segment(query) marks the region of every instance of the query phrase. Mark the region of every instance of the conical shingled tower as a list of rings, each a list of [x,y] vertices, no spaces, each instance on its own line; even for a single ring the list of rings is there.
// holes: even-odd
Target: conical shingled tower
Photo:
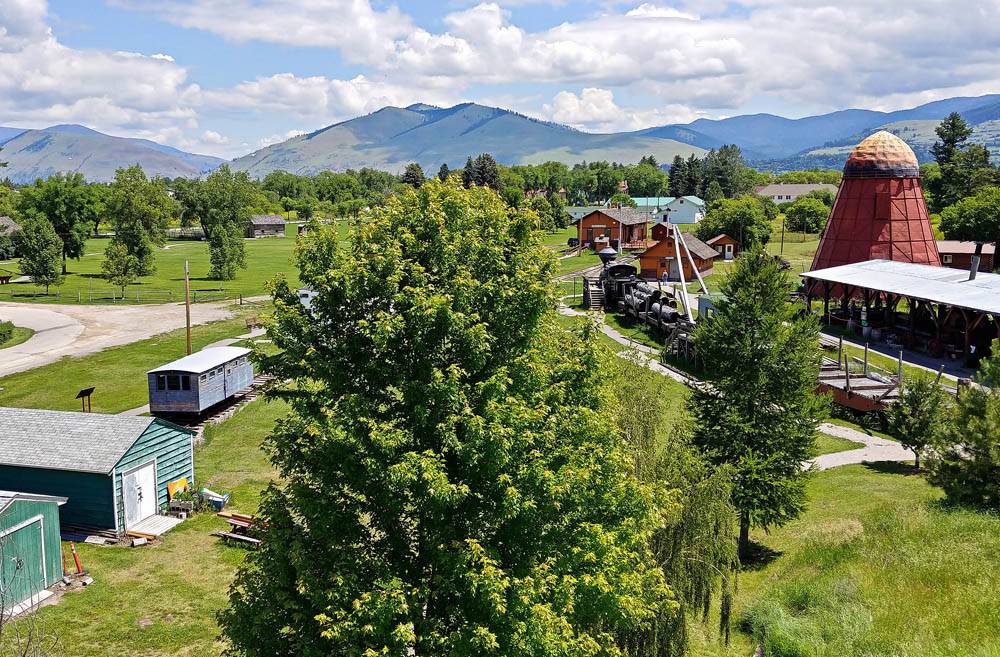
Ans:
[[[876,259],[892,260],[939,266],[940,259],[922,191],[918,162],[912,150],[903,140],[884,130],[865,138],[852,152],[844,168],[843,179],[812,265],[814,270]]]

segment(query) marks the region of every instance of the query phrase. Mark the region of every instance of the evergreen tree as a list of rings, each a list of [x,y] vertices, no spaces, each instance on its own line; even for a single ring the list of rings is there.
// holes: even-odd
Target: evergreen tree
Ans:
[[[473,166],[474,172],[474,184],[487,187],[496,191],[500,191],[501,185],[499,166],[493,157],[489,153],[485,153],[478,156],[475,161]]]
[[[462,177],[463,185],[467,188],[472,187],[476,182],[476,173],[474,163],[471,155],[467,160],[462,172]]]
[[[679,197],[687,195],[688,174],[687,169],[687,163],[680,154],[674,156],[669,175],[669,195],[673,197]]]
[[[437,176],[440,182],[446,182],[451,172],[447,164],[448,163],[443,163],[439,169]]]
[[[20,255],[19,268],[22,274],[29,277],[34,284],[44,286],[47,295],[51,286],[63,283],[60,266],[63,250],[63,244],[51,223],[41,214],[31,213],[21,221],[21,229],[17,239],[17,245]]]
[[[694,333],[698,359],[708,384],[694,388],[691,407],[695,418],[694,441],[714,463],[733,468],[733,502],[739,514],[739,547],[742,560],[749,556],[749,529],[779,526],[798,516],[805,503],[803,462],[812,455],[815,428],[826,413],[826,399],[815,394],[819,366],[818,323],[814,317],[800,315],[788,300],[791,286],[775,259],[758,247],[742,254],[720,288],[723,295],[711,320],[700,323]]]
[[[401,183],[406,184],[418,189],[425,181],[425,177],[423,169],[418,163],[409,163],[406,167],[401,177]]]
[[[929,445],[933,444],[945,428],[949,413],[947,393],[929,377],[919,377],[905,381],[898,400],[889,407],[887,414],[888,431],[906,447],[914,452],[916,469],[920,469],[921,454]]]
[[[705,190],[704,198],[703,199],[707,205],[726,197],[718,180],[712,180]]]
[[[693,154],[689,156],[686,165],[686,179],[684,188],[685,190],[685,195],[698,195],[703,193],[702,184],[702,162]]]
[[[114,240],[123,244],[130,254],[136,258],[139,264],[139,276],[154,274],[155,268],[153,246],[163,244],[167,222],[174,215],[175,207],[162,181],[148,179],[140,166],[135,165],[128,168],[117,169],[115,178],[108,191],[106,202],[106,212],[115,230]]]
[[[933,210],[940,211],[966,197],[974,194],[981,188],[988,185],[1000,185],[1000,171],[990,163],[990,152],[980,144],[966,144],[973,131],[958,113],[951,113],[936,129],[939,140],[933,145],[932,149],[940,174],[927,180]]]
[[[403,190],[374,210],[345,246],[332,229],[306,235],[297,254],[301,280],[317,292],[308,312],[283,280],[276,284],[274,324],[269,333],[278,351],[262,358],[263,370],[294,384],[274,390],[292,409],[266,442],[282,484],[269,487],[260,506],[262,545],[241,563],[221,625],[235,655],[513,655],[594,657],[621,654],[617,641],[672,610],[668,589],[649,549],[652,532],[661,524],[654,503],[662,491],[636,477],[627,452],[611,420],[610,390],[597,366],[596,340],[574,338],[552,322],[554,262],[523,213],[511,211],[495,192],[430,181],[418,190]]]
[[[979,373],[974,377],[974,384],[962,390],[957,398],[954,416],[946,423],[928,456],[929,482],[942,487],[950,502],[1000,511],[1000,341],[994,340],[991,347],[992,355],[981,362]]]
[[[934,129],[939,139],[932,145],[932,153],[938,165],[943,168],[955,162],[959,152],[972,133],[972,130],[958,112],[952,112]]]

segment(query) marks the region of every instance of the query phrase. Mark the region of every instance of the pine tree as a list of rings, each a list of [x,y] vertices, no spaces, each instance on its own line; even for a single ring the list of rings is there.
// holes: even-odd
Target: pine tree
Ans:
[[[406,184],[418,189],[425,181],[425,177],[423,169],[418,163],[409,163],[406,167],[401,177],[401,183]]]
[[[920,468],[921,453],[938,438],[944,430],[949,411],[947,395],[941,387],[928,377],[919,377],[905,381],[897,401],[890,406],[887,413],[888,432],[899,439],[900,443],[914,452],[916,469]]]
[[[954,162],[958,153],[972,133],[971,129],[958,112],[952,112],[934,129],[939,140],[932,145],[932,153],[939,166],[944,167]]]
[[[675,155],[669,174],[669,195],[673,197],[679,197],[687,195],[688,175],[687,163],[681,155]]]
[[[448,163],[443,163],[439,169],[437,176],[439,181],[446,182],[451,172],[447,164]]]
[[[718,180],[712,180],[710,184],[707,187],[703,199],[708,206],[715,201],[725,198],[725,195]]]
[[[685,195],[698,195],[702,193],[702,162],[693,153],[688,159],[686,165],[686,171],[687,175],[685,185]]]
[[[467,158],[467,160],[462,172],[462,177],[463,185],[467,188],[469,188],[476,184],[476,172],[475,165],[471,156]]]
[[[826,399],[816,394],[819,364],[817,319],[801,315],[788,300],[791,286],[777,262],[760,248],[744,253],[722,285],[722,296],[712,320],[700,323],[694,333],[698,359],[708,384],[694,389],[691,408],[695,417],[694,441],[715,464],[733,468],[733,503],[739,513],[739,549],[742,560],[749,557],[749,529],[779,526],[798,516],[805,502],[803,462],[812,455],[816,427],[826,413]]]

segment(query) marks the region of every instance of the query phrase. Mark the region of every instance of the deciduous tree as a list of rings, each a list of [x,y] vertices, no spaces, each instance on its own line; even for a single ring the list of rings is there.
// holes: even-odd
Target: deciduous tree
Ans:
[[[28,276],[35,285],[44,285],[47,295],[51,286],[61,285],[63,281],[60,265],[63,251],[63,245],[51,223],[43,215],[32,213],[22,220],[20,233],[17,238],[18,251],[20,255],[19,267],[22,274]]]
[[[941,387],[928,377],[916,377],[905,381],[898,400],[889,407],[887,418],[889,433],[896,437],[902,444],[914,452],[916,468],[920,469],[920,458],[926,447],[934,443],[944,430],[949,417],[948,396]]]
[[[131,167],[118,169],[108,192],[106,202],[106,212],[113,225],[115,233],[114,240],[124,245],[130,254],[136,258],[139,264],[139,275],[146,276],[155,272],[153,247],[164,242],[166,224],[177,209],[168,194],[163,180],[149,180],[141,167],[136,165]]]
[[[139,262],[136,256],[132,255],[123,243],[113,240],[108,243],[105,252],[105,256],[101,266],[104,278],[111,284],[119,288],[124,299],[128,286],[136,282],[139,276]]]
[[[984,187],[973,196],[961,200],[953,205],[948,207],[942,212],[940,228],[947,239],[987,242],[991,241],[1000,246],[1000,187]],[[1000,267],[1000,262],[994,264]]]
[[[786,226],[789,230],[810,233],[817,233],[822,231],[828,219],[830,208],[819,199],[814,197],[804,196],[797,199],[785,208]]]
[[[267,441],[282,483],[267,490],[261,506],[264,542],[241,565],[221,624],[235,654],[276,656],[365,655],[624,655],[618,640],[672,609],[661,569],[652,564],[651,533],[662,524],[654,507],[659,491],[635,477],[628,454],[609,419],[609,392],[595,363],[596,343],[561,332],[551,320],[553,263],[524,214],[510,209],[492,190],[429,181],[418,190],[404,190],[373,211],[344,247],[329,228],[308,233],[297,252],[301,280],[317,292],[309,312],[282,281],[275,286],[275,320],[269,332],[280,352],[263,358],[262,369],[295,384],[277,391],[293,408]]]
[[[819,370],[818,324],[814,318],[800,315],[788,300],[791,286],[776,261],[759,247],[743,254],[721,286],[723,296],[712,319],[699,324],[695,332],[698,358],[708,384],[694,389],[691,406],[694,416],[694,441],[714,463],[733,468],[733,502],[739,514],[741,557],[749,556],[749,529],[779,526],[798,516],[805,503],[803,462],[811,456],[816,428],[826,411],[826,399],[815,394]]]
[[[771,227],[760,201],[754,196],[745,196],[738,199],[722,199],[713,203],[708,207],[705,218],[697,225],[696,234],[701,240],[707,240],[719,234],[727,234],[740,242],[744,250],[764,245],[770,240]]]
[[[22,189],[19,198],[19,212],[24,215],[33,213],[44,217],[51,223],[63,246],[61,272],[64,276],[67,272],[67,258],[79,259],[84,253],[85,242],[90,233],[92,210],[87,207],[95,200],[88,191],[82,174],[77,173],[63,174],[59,173],[44,180],[39,179],[33,184]]]

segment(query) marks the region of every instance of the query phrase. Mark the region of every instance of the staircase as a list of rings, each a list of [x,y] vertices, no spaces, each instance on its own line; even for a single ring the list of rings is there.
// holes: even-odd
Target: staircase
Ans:
[[[597,279],[584,278],[584,304],[588,309],[595,310],[603,308],[604,304],[604,292],[603,287]]]

